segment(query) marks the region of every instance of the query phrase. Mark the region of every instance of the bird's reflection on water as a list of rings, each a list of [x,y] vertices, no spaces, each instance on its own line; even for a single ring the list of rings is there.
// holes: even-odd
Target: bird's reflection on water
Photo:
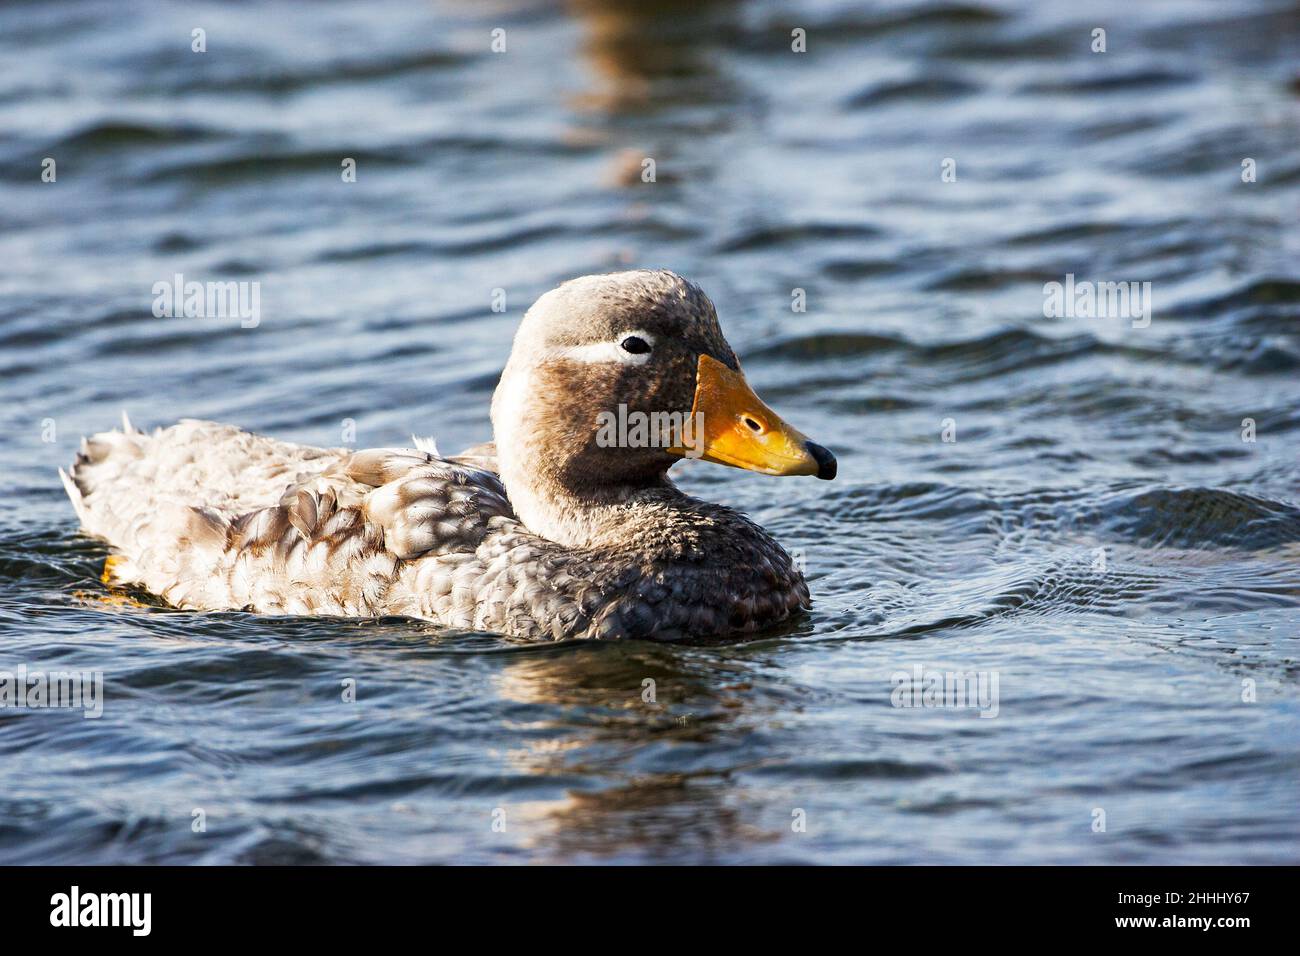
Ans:
[[[668,859],[684,849],[704,853],[736,849],[749,841],[775,839],[774,820],[764,820],[758,808],[747,804],[732,783],[735,774],[761,758],[734,745],[779,716],[778,711],[789,704],[789,692],[765,693],[770,680],[760,660],[721,660],[713,651],[645,646],[599,645],[513,658],[493,685],[504,702],[537,705],[556,717],[522,723],[524,743],[503,755],[512,768],[543,777],[582,777],[584,786],[570,789],[561,801],[542,810],[529,844],[560,857],[617,855],[635,847]]]

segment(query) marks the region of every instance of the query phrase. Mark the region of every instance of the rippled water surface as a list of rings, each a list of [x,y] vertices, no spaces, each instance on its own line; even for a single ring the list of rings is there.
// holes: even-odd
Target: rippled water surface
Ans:
[[[0,862],[1295,862],[1300,855],[1300,402],[1300,8],[1289,2],[663,3],[332,3],[130,4],[6,3],[0,18],[0,665],[103,670],[105,714],[0,709]],[[405,445],[414,431],[453,449],[488,437],[487,405],[522,310],[562,278],[632,266],[671,267],[704,285],[760,394],[841,459],[838,481],[777,480],[699,464],[682,470],[689,491],[743,508],[805,557],[816,606],[803,622],[750,642],[714,648],[633,643],[531,646],[400,619],[358,622],[178,612],[98,583],[106,549],[81,537],[54,470],[125,408],[141,426],[208,417],[298,441],[336,446],[350,418],[360,446]],[[174,276],[261,282],[261,321],[153,318],[151,287]],[[1043,317],[1043,284],[1076,278],[1152,282],[1153,321]],[[997,710],[892,707],[893,674],[920,668],[997,676]],[[1090,52],[1094,27],[1107,29],[1107,53]],[[357,160],[357,182],[341,182],[341,158]],[[807,53],[790,52],[793,28],[807,30]],[[44,157],[57,160],[57,182],[39,181]],[[190,51],[193,28],[206,29],[207,53]],[[642,158],[655,159],[657,182],[641,182]],[[506,29],[506,53],[488,50],[496,27]]]

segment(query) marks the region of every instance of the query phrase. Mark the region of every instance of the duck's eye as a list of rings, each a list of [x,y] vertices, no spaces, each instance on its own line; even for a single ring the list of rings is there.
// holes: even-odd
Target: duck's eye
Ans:
[[[629,336],[620,343],[622,349],[631,354],[645,354],[651,352],[651,345],[639,336]]]

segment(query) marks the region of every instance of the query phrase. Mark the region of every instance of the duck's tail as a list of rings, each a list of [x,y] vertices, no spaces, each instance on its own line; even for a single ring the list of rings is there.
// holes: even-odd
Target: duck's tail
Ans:
[[[100,433],[82,439],[78,454],[68,473],[59,468],[59,475],[83,529],[88,533],[114,543],[122,539],[129,520],[140,509],[132,503],[133,495],[126,493],[129,482],[124,481],[132,466],[144,457],[149,438],[133,426],[124,410],[121,429]]]

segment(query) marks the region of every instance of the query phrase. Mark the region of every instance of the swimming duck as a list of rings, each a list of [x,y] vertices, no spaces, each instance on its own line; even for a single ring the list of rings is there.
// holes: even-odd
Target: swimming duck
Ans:
[[[321,449],[254,435],[229,425],[187,419],[148,435],[130,425],[85,439],[70,475],[59,471],[83,528],[111,545],[104,581],[141,586],[180,608],[346,616],[409,615],[457,628],[491,631],[528,639],[704,638],[752,632],[809,606],[809,589],[785,549],[740,512],[681,493],[666,475],[671,465],[688,456],[771,475],[835,476],[835,458],[777,417],[750,389],[719,326],[714,306],[698,286],[668,271],[634,271],[573,279],[540,297],[523,318],[490,408],[494,441],[445,458],[423,440],[413,449]]]

